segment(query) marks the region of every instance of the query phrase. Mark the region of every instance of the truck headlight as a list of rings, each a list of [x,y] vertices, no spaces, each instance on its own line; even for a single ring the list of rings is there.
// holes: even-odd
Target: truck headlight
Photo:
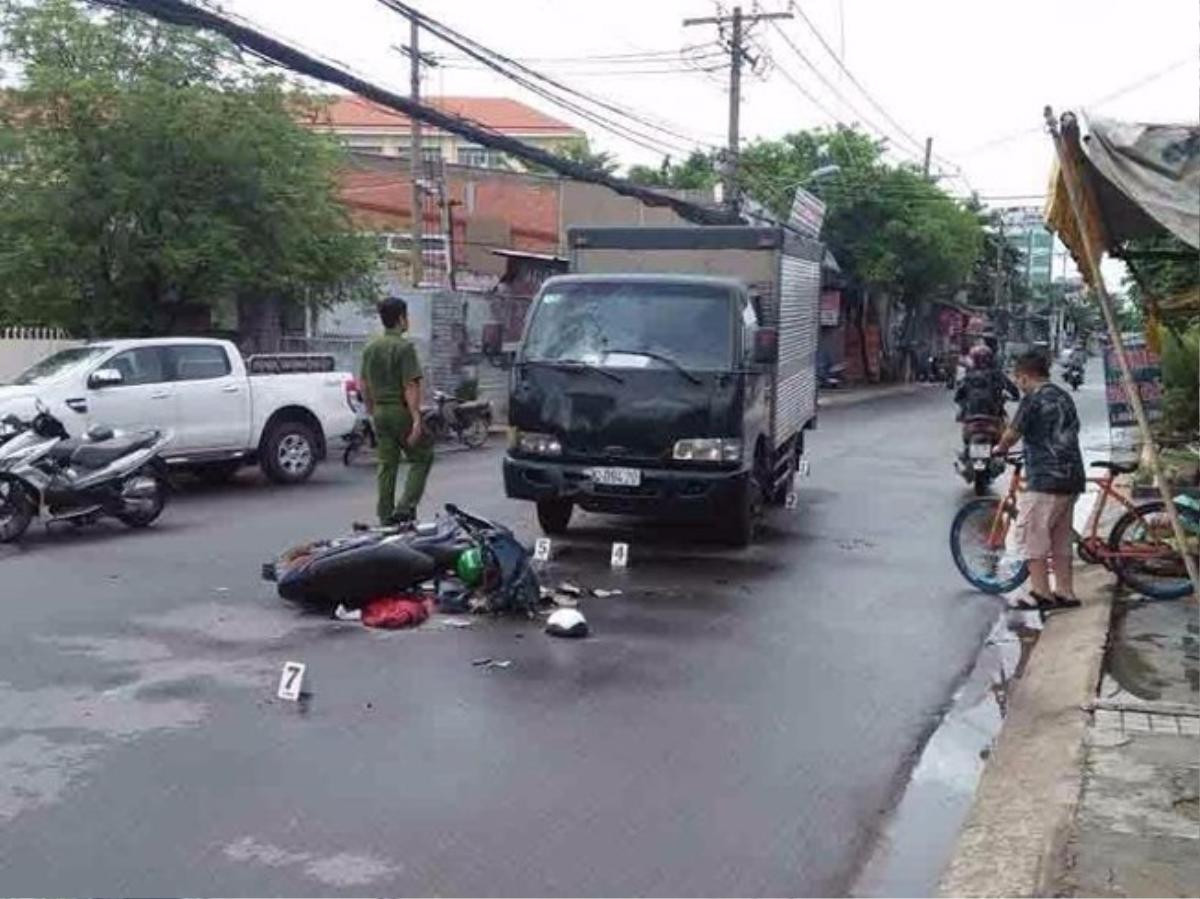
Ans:
[[[697,438],[680,440],[675,443],[673,451],[673,459],[681,461],[718,462],[739,462],[742,457],[742,440],[733,438]]]
[[[562,446],[560,440],[552,435],[548,434],[532,432],[525,432],[513,428],[510,439],[510,447],[515,450],[530,455],[553,456],[562,455]]]

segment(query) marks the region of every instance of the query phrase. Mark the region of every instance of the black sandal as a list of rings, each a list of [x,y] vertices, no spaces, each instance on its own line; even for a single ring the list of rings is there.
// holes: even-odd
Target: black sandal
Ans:
[[[1053,600],[1057,608],[1064,609],[1078,608],[1083,605],[1079,599],[1071,597],[1067,597],[1057,593],[1053,593]]]
[[[1060,607],[1057,602],[1053,599],[1042,596],[1031,590],[1027,597],[1023,597],[1016,602],[1012,608],[1022,611],[1031,612],[1042,612],[1055,609]]]

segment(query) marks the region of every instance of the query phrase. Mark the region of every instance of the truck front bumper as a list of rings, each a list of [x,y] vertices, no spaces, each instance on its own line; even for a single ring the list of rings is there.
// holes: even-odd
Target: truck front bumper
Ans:
[[[569,500],[585,510],[604,513],[694,520],[709,517],[737,508],[744,495],[749,475],[747,470],[722,470],[714,471],[648,468],[642,468],[641,485],[634,487],[601,485],[594,482],[589,473],[592,465],[528,459],[506,456],[503,465],[506,495],[510,498],[534,501],[545,500]]]

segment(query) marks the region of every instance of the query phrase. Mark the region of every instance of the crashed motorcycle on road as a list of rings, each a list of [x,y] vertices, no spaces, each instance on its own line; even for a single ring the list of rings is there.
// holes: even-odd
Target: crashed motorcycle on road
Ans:
[[[323,614],[342,606],[353,610],[382,597],[419,592],[424,584],[432,597],[438,596],[441,583],[462,575],[465,564],[478,569],[477,583],[470,585],[480,597],[479,609],[494,612],[510,611],[532,615],[540,602],[540,588],[527,551],[507,528],[447,503],[444,516],[433,522],[373,529],[296,546],[262,567],[263,579],[276,583],[279,597]]]
[[[170,440],[170,432],[154,429],[122,434],[105,427],[92,427],[82,440],[72,439],[62,423],[39,400],[34,417],[27,421],[8,415],[4,420],[4,439],[0,446],[0,542],[18,541],[36,516],[47,523],[66,522],[78,525],[89,524],[104,516],[112,516],[133,529],[147,527],[159,517],[168,501],[169,483],[166,466],[158,455]]]

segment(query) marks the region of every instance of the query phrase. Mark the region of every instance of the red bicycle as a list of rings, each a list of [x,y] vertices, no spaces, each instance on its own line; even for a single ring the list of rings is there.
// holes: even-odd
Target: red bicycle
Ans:
[[[1083,561],[1104,565],[1132,590],[1152,599],[1178,599],[1192,592],[1182,552],[1195,553],[1200,545],[1200,512],[1190,505],[1180,506],[1179,511],[1188,541],[1186,547],[1178,547],[1162,500],[1136,503],[1114,485],[1117,475],[1135,471],[1137,464],[1093,462],[1091,467],[1105,469],[1104,475],[1087,479],[1100,489],[1083,536],[1076,533],[1076,549]],[[1024,487],[1021,456],[1011,454],[1007,460],[1014,470],[1005,496],[974,499],[962,507],[954,518],[950,534],[950,546],[956,566],[971,584],[988,594],[1013,591],[1028,578],[1028,563],[1018,552],[1011,534],[1017,515],[1017,495]],[[1099,521],[1110,500],[1118,503],[1126,509],[1105,539],[1099,535]]]

